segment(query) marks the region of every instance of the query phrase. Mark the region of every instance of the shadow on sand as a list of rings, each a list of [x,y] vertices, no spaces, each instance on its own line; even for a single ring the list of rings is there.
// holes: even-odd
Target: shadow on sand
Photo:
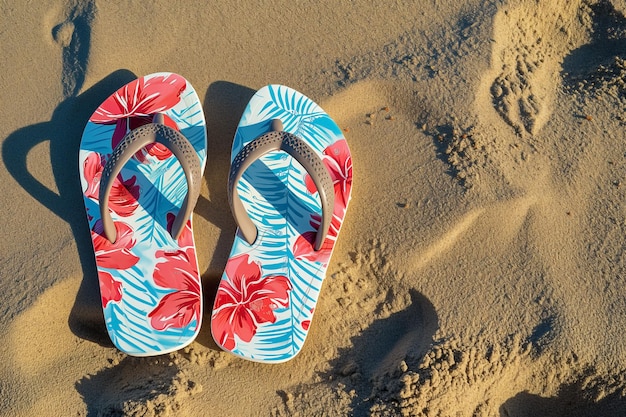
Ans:
[[[354,390],[356,394],[352,402],[352,415],[356,417],[364,417],[370,415],[370,408],[372,404],[367,400],[378,387],[377,381],[385,379],[388,373],[398,369],[399,364],[403,361],[411,368],[416,368],[423,356],[429,349],[433,341],[433,337],[439,326],[437,313],[432,303],[423,295],[415,290],[410,290],[411,304],[405,309],[386,318],[377,320],[360,334],[352,339],[352,347],[340,350],[338,358],[331,362],[331,370],[323,375],[326,380],[338,378],[341,383],[345,385],[345,392]]]
[[[15,131],[2,144],[2,158],[8,171],[23,188],[42,205],[67,222],[70,227],[77,246],[80,263],[83,271],[83,278],[68,322],[71,329],[77,336],[110,346],[104,325],[93,251],[81,193],[81,188],[78,172],[78,154],[80,142],[85,123],[102,101],[124,84],[136,78],[129,70],[117,70],[83,93],[75,97],[69,97],[57,106],[49,121],[28,126]],[[47,140],[50,144],[50,161],[58,194],[49,189],[32,175],[27,169],[27,155],[35,146]]]
[[[604,394],[602,390],[603,386],[611,389],[611,383],[607,381],[602,381],[598,384],[589,388],[584,387],[586,378],[582,378],[578,381],[561,386],[556,396],[548,398],[526,392],[521,392],[506,401],[500,408],[500,417],[530,417],[534,416],[555,417],[621,417],[626,415],[626,397],[618,390],[613,389],[612,393]]]

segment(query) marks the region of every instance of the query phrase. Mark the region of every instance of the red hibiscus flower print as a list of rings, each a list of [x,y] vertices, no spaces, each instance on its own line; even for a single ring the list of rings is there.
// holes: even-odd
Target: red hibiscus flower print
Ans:
[[[133,236],[133,231],[128,224],[121,222],[114,222],[117,234],[117,238],[115,243],[111,243],[104,235],[102,220],[97,220],[91,232],[95,253],[97,265],[102,268],[117,269],[127,269],[135,265],[140,260],[129,251],[133,248],[136,242]]]
[[[136,177],[133,176],[127,180],[123,180],[120,174],[114,179],[109,198],[109,208],[120,216],[125,217],[131,216],[138,206],[138,200],[140,192],[140,188],[136,184]],[[98,153],[94,152],[88,155],[84,163],[84,175],[87,182],[87,189],[85,193],[86,196],[97,200],[99,197],[100,182],[105,163],[105,160]]]
[[[177,251],[170,252],[166,251],[156,251],[156,258],[164,258],[163,262],[157,263],[153,275],[154,283],[161,287],[175,290],[164,296],[159,302],[156,308],[148,314],[152,327],[157,330],[161,331],[171,327],[176,328],[185,328],[195,319],[199,321],[201,312],[201,291],[198,270],[196,264],[191,225],[189,220],[178,241],[182,248]],[[168,229],[170,229],[174,218],[174,214],[168,213]]]
[[[334,184],[335,196],[335,213],[343,215],[343,211],[347,206],[349,196],[352,184],[352,162],[350,152],[347,143],[345,139],[341,139],[326,148],[323,152],[323,162],[330,174]],[[317,189],[311,177],[307,174],[305,178],[306,188],[311,193],[315,193]]]
[[[310,327],[311,321],[310,319],[306,319],[308,320],[303,320],[301,323],[302,328],[306,331],[308,331],[309,327]],[[312,316],[314,312],[314,309],[311,309],[310,312]]]
[[[317,232],[321,224],[321,217],[315,214],[311,216],[311,225],[314,230],[306,232],[298,237],[293,248],[294,256],[298,259],[305,259],[314,262],[319,262],[325,265],[328,263],[335,242],[345,213],[352,184],[352,162],[347,142],[343,139],[327,147],[323,152],[323,162],[330,174],[334,184],[335,200],[335,206],[333,212],[333,218],[327,235],[319,251],[314,251],[313,246]],[[307,173],[305,180],[307,189],[311,194],[318,191],[311,177]]]
[[[132,82],[121,88],[114,94],[102,103],[91,118],[90,121],[94,123],[109,124],[115,123],[116,127],[112,139],[112,148],[116,147],[124,136],[131,130],[151,122],[153,114],[163,112],[175,106],[180,100],[180,95],[186,87],[186,81],[180,76],[172,74],[147,78],[141,78]],[[166,147],[160,144],[153,144],[147,146],[135,155],[140,162],[146,161],[147,155],[151,155],[161,160],[168,158],[172,154]],[[177,129],[176,123],[170,118],[165,116],[165,124]]]
[[[193,234],[191,226],[191,220],[188,220],[185,226],[178,239],[178,245],[182,248],[193,248],[194,245]],[[173,224],[176,216],[172,213],[167,213],[167,231],[171,234]]]
[[[156,308],[148,314],[153,328],[161,331],[171,327],[178,328],[183,328],[189,325],[194,319],[198,320],[200,316],[201,298],[199,278],[195,260],[195,252],[192,247],[186,250],[179,250],[175,252],[157,251],[155,257],[166,259],[156,265],[153,277],[155,284],[164,288],[170,288],[174,291],[164,296],[159,302]]]
[[[186,86],[186,81],[180,76],[173,74],[168,74],[147,79],[141,78],[129,83],[120,89],[113,95],[103,102],[90,119],[93,123],[111,123],[123,118],[147,116],[170,109],[180,101],[180,95]]]
[[[99,271],[98,275],[102,304],[103,308],[107,308],[106,307],[110,301],[119,302],[122,298],[122,283],[118,281],[114,280],[111,274],[105,271]]]
[[[305,232],[297,238],[293,248],[294,257],[297,259],[305,259],[314,262],[319,262],[325,265],[328,263],[341,225],[341,218],[334,214],[329,228],[328,233],[319,250],[315,251],[313,247],[316,239],[317,231],[321,224],[321,215],[312,214],[310,224],[315,230]]]
[[[291,284],[287,277],[278,275],[262,277],[260,265],[256,262],[250,260],[249,255],[240,255],[230,259],[226,266],[227,281],[223,281],[217,292],[215,302],[212,319],[212,329],[217,341],[226,349],[230,350],[234,349],[236,344],[235,335],[244,342],[250,342],[256,333],[259,325],[263,323],[273,323],[277,320],[274,311],[280,307],[285,308],[289,303],[288,293],[291,289]]]

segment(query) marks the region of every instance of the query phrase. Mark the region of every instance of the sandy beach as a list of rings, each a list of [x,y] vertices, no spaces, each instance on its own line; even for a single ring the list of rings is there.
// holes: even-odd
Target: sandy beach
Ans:
[[[92,0],[45,0],[37,3],[1,1],[0,49],[5,70],[0,78],[2,238],[0,254],[0,416],[440,416],[444,417],[625,416],[626,407],[626,4],[623,0],[397,1],[299,1],[129,2],[125,5]],[[113,347],[105,329],[92,247],[78,175],[78,149],[85,123],[101,102],[125,83],[160,70],[182,74],[199,94],[207,124],[208,161],[193,222],[205,307],[201,334],[186,349],[146,359],[127,356]],[[286,84],[316,101],[342,127],[352,152],[354,175],[352,198],[303,350],[295,359],[276,366],[245,361],[219,349],[210,335],[210,309],[237,230],[226,197],[232,139],[244,108],[256,90],[268,84]]]

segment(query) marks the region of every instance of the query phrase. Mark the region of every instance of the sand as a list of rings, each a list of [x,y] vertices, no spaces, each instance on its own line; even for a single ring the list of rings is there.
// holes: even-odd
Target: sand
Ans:
[[[2,227],[0,313],[0,416],[498,416],[626,416],[626,114],[626,2],[618,0],[404,1],[297,1],[129,2],[123,5],[83,0],[0,3],[3,74],[0,78]],[[294,360],[275,366],[248,362],[219,350],[211,339],[207,314],[199,338],[185,350],[153,358],[131,358],[113,348],[104,328],[91,246],[78,179],[78,146],[86,120],[104,98],[131,79],[158,71],[176,72],[186,77],[200,94],[207,121],[210,155],[194,223],[206,305],[211,306],[236,228],[227,206],[226,183],[231,142],[240,114],[255,90],[269,83],[287,84],[314,99],[345,129],[355,163],[353,198],[304,349]]]

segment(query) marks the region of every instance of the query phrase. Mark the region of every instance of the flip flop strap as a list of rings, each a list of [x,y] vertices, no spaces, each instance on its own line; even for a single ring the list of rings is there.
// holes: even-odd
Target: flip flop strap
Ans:
[[[199,159],[191,143],[180,132],[166,125],[158,123],[150,123],[137,128],[129,132],[115,148],[106,163],[102,174],[99,193],[100,211],[105,237],[114,244],[117,238],[117,233],[108,207],[109,197],[113,182],[125,164],[131,159],[133,155],[147,145],[154,143],[159,143],[167,147],[179,161],[185,174],[188,190],[180,210],[177,214],[173,223],[171,231],[172,237],[177,240],[191,214],[199,196],[200,190],[202,173]]]
[[[240,150],[232,162],[229,177],[228,193],[229,203],[236,222],[246,241],[252,245],[257,238],[258,230],[245,210],[237,190],[237,184],[248,167],[262,156],[271,151],[283,150],[299,162],[311,177],[317,189],[322,204],[322,222],[317,232],[314,247],[316,251],[320,249],[331,225],[334,207],[334,185],[330,174],[317,153],[299,137],[284,131],[274,131],[265,134],[251,141]]]

